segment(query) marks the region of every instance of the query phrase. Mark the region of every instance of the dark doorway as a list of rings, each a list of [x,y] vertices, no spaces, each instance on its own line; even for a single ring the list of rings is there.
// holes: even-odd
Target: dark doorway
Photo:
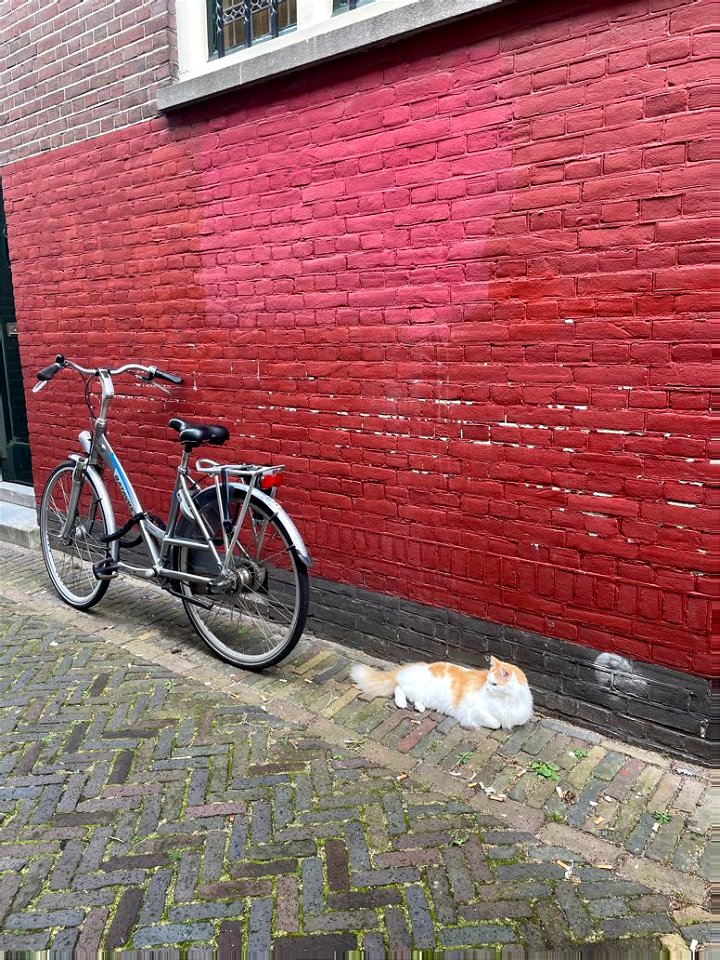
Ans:
[[[2,403],[0,422],[0,475],[3,480],[25,484],[32,484],[32,474],[28,430],[12,287],[11,270],[1,182],[0,183],[0,388]]]

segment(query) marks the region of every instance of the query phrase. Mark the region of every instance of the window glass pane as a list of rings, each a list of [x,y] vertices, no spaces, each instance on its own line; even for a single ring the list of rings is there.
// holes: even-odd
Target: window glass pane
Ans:
[[[245,45],[245,24],[243,16],[244,3],[237,0],[222,0],[222,6],[225,23],[224,33],[225,51],[229,50],[235,47]]]
[[[239,45],[243,45],[245,41],[244,20],[241,18],[228,23],[225,28],[225,46],[226,50]]]
[[[297,26],[297,7],[296,0],[281,0],[278,4],[278,25],[279,31],[281,31]]]
[[[297,0],[208,0],[209,47],[211,55],[217,53],[221,56],[230,51],[272,38],[280,33],[295,29],[297,25]],[[218,50],[218,20],[222,18],[224,49]]]
[[[251,37],[253,43],[268,39],[271,35],[270,10],[269,4],[251,2],[250,9],[252,10],[251,21]]]

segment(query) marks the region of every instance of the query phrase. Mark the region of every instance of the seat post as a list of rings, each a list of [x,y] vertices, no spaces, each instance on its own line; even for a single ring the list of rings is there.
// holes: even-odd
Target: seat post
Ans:
[[[190,444],[184,444],[178,471],[183,474],[187,474],[190,455],[194,447]]]

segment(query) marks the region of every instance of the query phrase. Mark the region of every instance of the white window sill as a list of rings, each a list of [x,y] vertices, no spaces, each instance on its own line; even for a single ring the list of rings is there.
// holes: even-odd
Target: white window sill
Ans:
[[[505,2],[507,0],[401,0],[377,0],[377,2],[363,6],[325,21],[207,63],[202,70],[158,90],[157,103],[160,111],[168,111],[276,76],[300,70],[313,64],[323,62],[447,22]]]

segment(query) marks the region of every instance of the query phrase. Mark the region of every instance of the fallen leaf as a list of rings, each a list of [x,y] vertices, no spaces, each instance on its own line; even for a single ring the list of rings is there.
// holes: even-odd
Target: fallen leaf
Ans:
[[[595,819],[594,822],[595,825],[599,825],[603,823],[605,818],[599,817]]]

